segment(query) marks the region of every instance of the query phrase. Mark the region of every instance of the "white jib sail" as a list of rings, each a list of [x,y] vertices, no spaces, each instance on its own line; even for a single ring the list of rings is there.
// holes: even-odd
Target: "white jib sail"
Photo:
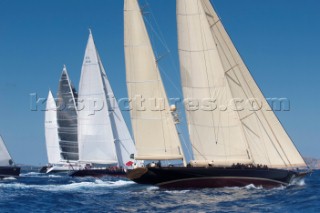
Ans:
[[[78,129],[79,151],[79,157],[81,162],[88,162],[100,164],[117,164],[118,162],[114,143],[115,143],[109,115],[109,111],[102,72],[93,38],[91,32],[90,32],[83,63],[79,88],[78,105]]]

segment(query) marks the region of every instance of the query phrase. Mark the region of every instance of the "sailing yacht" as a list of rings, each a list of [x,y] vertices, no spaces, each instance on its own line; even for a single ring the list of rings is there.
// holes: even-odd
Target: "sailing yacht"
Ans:
[[[0,137],[0,178],[11,177],[16,177],[20,175],[20,167],[15,166],[2,138],[1,134]]]
[[[219,106],[229,106],[225,109],[219,108],[191,110],[186,106],[187,121],[193,156],[191,161],[187,162],[175,126],[157,63],[139,5],[138,0],[125,0],[124,11],[126,73],[129,98],[133,100],[138,96],[146,100],[157,98],[165,100],[164,110],[151,111],[147,101],[144,106],[146,110],[142,111],[135,107],[131,112],[131,119],[137,152],[134,159],[141,160],[159,161],[158,165],[153,163],[128,171],[128,178],[140,184],[153,184],[161,187],[172,188],[196,188],[256,185],[266,187],[286,186],[294,180],[303,178],[307,173],[297,169],[307,169],[306,164],[264,97],[237,51],[209,0],[176,0],[177,8],[178,41],[180,62],[181,84],[185,100],[214,102]],[[229,100],[253,100],[252,106],[261,101],[265,109],[257,110],[238,110],[236,103]],[[181,161],[181,166],[161,165],[163,161],[177,160]]]
[[[70,80],[66,67],[64,66],[59,82],[58,97],[57,103],[53,96],[51,91],[49,91],[46,107],[45,116],[45,127],[46,145],[49,164],[41,169],[40,172],[45,173],[55,173],[66,172],[74,170],[78,170],[84,166],[78,163],[78,159],[77,123],[77,115],[76,104],[77,94],[75,89]]]
[[[40,170],[41,173],[46,173],[49,167],[51,167],[56,164],[60,163],[61,160],[59,142],[58,130],[57,117],[57,109],[56,102],[52,94],[51,90],[49,90],[49,91],[46,103],[45,120],[45,133],[46,145],[48,161],[49,164],[47,166],[43,166]]]
[[[79,161],[87,164],[87,168],[82,170],[77,171],[71,174],[71,176],[91,176],[114,175],[125,175],[125,169],[131,166],[131,161],[130,156],[135,154],[135,149],[133,141],[118,105],[96,48],[91,30],[89,36],[84,58],[79,86],[78,109],[78,130],[79,152]]]

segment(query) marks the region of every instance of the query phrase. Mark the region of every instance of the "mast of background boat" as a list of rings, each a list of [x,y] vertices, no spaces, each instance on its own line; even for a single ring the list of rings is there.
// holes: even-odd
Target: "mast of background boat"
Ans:
[[[90,30],[89,37],[85,53],[82,69],[79,87],[78,110],[78,129],[79,151],[79,157],[81,162],[101,164],[118,164],[118,160],[114,143],[114,136],[110,119],[104,82],[102,75],[100,64],[92,35]]]
[[[56,164],[60,162],[61,161],[61,157],[60,153],[61,153],[59,145],[58,127],[57,120],[57,108],[55,100],[52,94],[51,90],[49,90],[48,96],[46,104],[45,119],[45,133],[46,143],[48,162],[50,164]]]
[[[133,108],[130,112],[134,137],[135,138],[137,153],[134,159],[141,160],[183,160],[184,165],[186,165],[184,154],[170,110],[166,94],[155,57],[153,51],[148,34],[141,12],[139,5],[137,0],[125,0],[124,11],[125,43],[126,74],[128,93],[130,100],[144,99],[145,110],[136,104],[133,104]],[[163,100],[164,104],[164,110],[156,110],[152,111],[152,105],[150,101],[154,99]]]
[[[262,164],[274,168],[282,168],[305,167],[306,165],[304,161],[268,104],[249,72],[225,30],[219,18],[215,12],[209,0],[177,0],[177,11],[179,42],[179,51],[184,97],[194,99],[205,98],[216,99],[218,105],[230,106],[224,112],[219,109],[211,111],[187,111],[187,117],[191,140],[195,157],[195,164],[206,164],[212,161],[218,165],[229,166],[235,163],[247,163]],[[262,101],[264,109],[260,110],[231,110],[236,108],[235,103],[228,105],[228,101],[236,98],[243,100],[257,100]]]

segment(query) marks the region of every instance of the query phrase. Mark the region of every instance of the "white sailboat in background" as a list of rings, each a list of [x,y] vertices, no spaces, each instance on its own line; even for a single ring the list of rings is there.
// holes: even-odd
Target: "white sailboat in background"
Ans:
[[[211,187],[242,186],[253,184],[268,187],[287,185],[295,178],[302,178],[308,173],[300,172],[295,168],[306,168],[305,162],[266,101],[233,44],[209,0],[177,0],[177,15],[180,67],[184,98],[195,101],[210,100],[215,100],[218,106],[230,106],[225,110],[186,110],[189,133],[193,154],[192,159],[187,166],[159,166],[153,165],[145,167],[137,168],[128,172],[128,177],[135,182],[145,184],[155,184],[162,187]],[[125,0],[124,13],[125,25],[125,44],[128,96],[132,100],[138,95],[147,100],[156,98],[165,99],[165,110],[155,112],[146,104],[146,110],[140,111],[134,108],[131,112],[131,118],[137,150],[135,159],[144,160],[185,160],[178,137],[169,108],[161,78],[139,5],[138,0]],[[229,104],[232,99],[248,100],[252,99],[261,101],[266,110],[236,110],[235,104]]]
[[[117,102],[115,98],[98,53],[94,43],[93,37],[91,31],[90,32],[83,63],[79,88],[79,94],[78,101],[79,105],[78,120],[79,159],[80,162],[90,164],[90,168],[74,172],[71,176],[90,176],[113,175],[119,175],[124,174],[125,169],[130,163],[130,156],[135,154],[135,147],[126,124],[121,113]]]
[[[79,160],[78,138],[77,133],[77,97],[78,95],[70,79],[65,65],[60,78],[57,98],[58,96],[57,103],[58,109],[57,114],[57,118],[59,139],[59,143],[61,151],[61,156],[63,160],[68,161],[75,162]]]
[[[51,173],[66,172],[74,170],[78,170],[83,167],[78,161],[78,152],[77,129],[77,117],[76,102],[77,94],[69,78],[66,67],[64,66],[59,83],[58,96],[57,104],[50,90],[48,95],[45,114],[45,129],[46,145],[49,164],[41,169],[40,172],[47,173]]]
[[[52,165],[54,164],[58,164],[61,160],[59,141],[58,131],[57,114],[57,109],[56,102],[52,94],[51,90],[49,90],[49,91],[46,104],[45,119],[45,131],[46,147],[47,151],[48,163]]]
[[[15,166],[13,161],[7,149],[3,140],[2,136],[0,134],[0,178],[11,177],[16,177],[20,175],[20,167]]]

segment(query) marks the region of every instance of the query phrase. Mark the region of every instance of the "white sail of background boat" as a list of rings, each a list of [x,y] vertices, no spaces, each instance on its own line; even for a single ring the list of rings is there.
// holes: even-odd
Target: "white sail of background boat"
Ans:
[[[119,168],[126,168],[126,163],[130,161],[130,155],[135,154],[135,149],[134,144],[128,129],[120,111],[118,104],[115,98],[98,53],[94,43],[93,37],[90,30],[89,37],[85,53],[80,82],[79,87],[79,102],[78,125],[79,153],[80,161],[93,164],[108,165],[108,166],[115,165]],[[94,174],[100,175],[102,170],[96,170],[90,169],[88,172],[80,171],[73,174],[73,176],[84,176],[84,173],[91,175],[96,175]],[[108,174],[109,170],[104,170],[105,174]]]
[[[20,167],[16,167],[7,149],[3,140],[2,136],[0,134],[0,178],[8,177],[12,177],[19,176],[20,172]]]
[[[77,111],[76,104],[77,94],[75,89],[71,82],[67,72],[66,66],[64,66],[59,82],[58,95],[58,99],[56,103],[51,91],[49,91],[46,108],[45,117],[45,131],[48,160],[49,164],[41,169],[40,172],[47,173],[67,172],[73,170],[78,170],[83,167],[78,161],[77,123]]]
[[[48,94],[47,103],[46,101],[45,122],[45,133],[46,145],[48,161],[49,164],[55,164],[60,163],[61,159],[59,141],[58,131],[57,114],[57,109],[56,102],[52,94],[51,89]]]
[[[77,126],[77,97],[78,95],[74,87],[71,82],[65,66],[64,67],[60,79],[57,97],[58,97],[57,102],[58,109],[57,113],[58,131],[60,141],[59,141],[61,152],[61,156],[63,160],[68,161],[78,161],[79,159],[78,143]]]
[[[13,163],[12,159],[6,147],[2,138],[2,136],[0,136],[0,166],[11,166]]]
[[[296,168],[306,168],[305,162],[273,112],[249,72],[220,21],[209,0],[177,0],[177,15],[180,68],[184,98],[200,104],[205,100],[210,104],[215,103],[218,108],[191,110],[186,110],[189,133],[193,154],[193,160],[189,162],[188,167],[156,167],[138,168],[129,172],[128,177],[138,183],[155,184],[166,187],[208,187],[241,186],[252,184],[267,186],[287,185],[296,177],[301,178],[307,174],[292,170]],[[125,40],[127,83],[130,98],[140,95],[147,100],[151,98],[166,98],[154,55],[152,49],[137,0],[126,0],[124,9],[125,27]],[[131,115],[133,130],[137,146],[137,159],[163,160],[178,159],[177,152],[169,152],[165,145],[169,144],[174,147],[180,147],[178,137],[174,137],[175,140],[168,139],[160,135],[170,135],[163,132],[171,124],[170,130],[175,131],[169,111],[163,111],[153,112],[132,110]],[[237,110],[238,105],[233,100],[256,100],[252,103],[257,106],[261,100],[264,108],[260,110],[247,109]],[[220,105],[227,108],[221,110]],[[154,151],[154,147],[162,147]]]

